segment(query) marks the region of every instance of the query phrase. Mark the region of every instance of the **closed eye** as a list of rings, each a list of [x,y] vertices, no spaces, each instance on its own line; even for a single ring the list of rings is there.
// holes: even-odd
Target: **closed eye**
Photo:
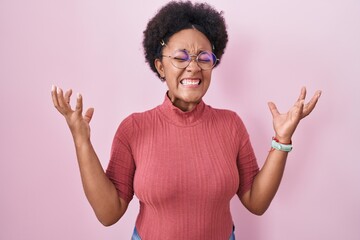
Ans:
[[[173,57],[174,60],[184,62],[184,61],[188,61],[188,58],[180,57]]]

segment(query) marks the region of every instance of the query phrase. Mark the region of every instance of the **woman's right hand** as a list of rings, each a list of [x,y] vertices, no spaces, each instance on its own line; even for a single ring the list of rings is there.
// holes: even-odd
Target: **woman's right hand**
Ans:
[[[64,95],[62,89],[52,85],[52,91],[51,91],[53,103],[55,107],[65,118],[72,134],[75,142],[75,144],[81,144],[81,142],[90,140],[90,128],[89,124],[91,120],[93,115],[94,109],[92,108],[88,108],[84,115],[82,115],[83,107],[82,97],[79,93],[77,96],[76,106],[74,110],[70,107],[70,100],[72,93],[72,89],[66,91]]]

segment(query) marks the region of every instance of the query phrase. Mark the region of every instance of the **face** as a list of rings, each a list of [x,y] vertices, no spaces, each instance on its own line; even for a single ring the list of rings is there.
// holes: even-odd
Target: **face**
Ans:
[[[198,65],[194,58],[186,68],[180,69],[172,65],[171,59],[167,57],[163,57],[162,60],[158,59],[155,60],[155,65],[161,77],[164,77],[169,90],[167,94],[174,105],[184,111],[190,111],[199,103],[207,91],[210,84],[212,69],[206,70],[202,70]],[[162,54],[165,56],[171,56],[175,50],[187,50],[192,55],[197,55],[203,51],[212,51],[211,44],[205,35],[196,29],[184,29],[172,35],[165,47],[164,45]]]

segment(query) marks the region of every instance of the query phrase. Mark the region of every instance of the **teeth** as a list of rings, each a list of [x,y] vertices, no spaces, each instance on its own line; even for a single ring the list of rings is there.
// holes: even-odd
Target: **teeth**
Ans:
[[[181,81],[181,84],[184,85],[199,85],[200,81],[201,80],[193,80],[185,79]]]

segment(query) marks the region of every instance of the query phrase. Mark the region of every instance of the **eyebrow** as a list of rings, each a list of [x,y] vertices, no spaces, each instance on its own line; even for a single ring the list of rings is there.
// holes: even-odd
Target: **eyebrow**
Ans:
[[[204,51],[210,52],[208,51],[210,50],[200,49],[195,53],[193,54],[197,55],[202,52],[206,52]],[[189,49],[183,48],[185,49],[176,49],[172,52],[174,52],[178,50],[186,51],[187,52],[192,55],[191,51],[187,50]]]

